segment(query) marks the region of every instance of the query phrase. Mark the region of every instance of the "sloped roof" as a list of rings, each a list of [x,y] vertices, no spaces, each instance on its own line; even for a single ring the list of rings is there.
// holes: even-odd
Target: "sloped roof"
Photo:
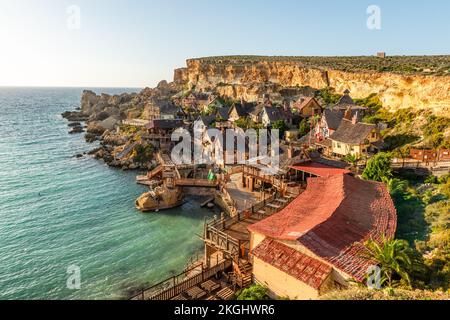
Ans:
[[[279,108],[275,107],[266,107],[268,106],[264,107],[264,111],[271,122],[273,122],[279,120],[283,120],[283,116]]]
[[[229,116],[230,109],[232,108],[228,107],[224,107],[226,106],[217,109],[217,115],[221,118],[225,120],[228,120]]]
[[[151,120],[145,127],[148,129],[158,128],[163,129],[173,129],[182,127],[184,123],[183,122],[182,120],[178,119],[172,120],[174,119],[154,119],[156,120]]]
[[[384,236],[393,238],[396,228],[396,210],[393,202],[385,185],[381,183],[361,180],[348,175],[334,175],[327,177],[309,178],[307,189],[281,211],[249,227],[250,231],[259,233],[271,238],[290,241],[297,241],[314,253],[357,280],[362,281],[371,262],[361,257],[361,253],[365,251],[364,242],[369,239],[379,240]]]
[[[349,92],[347,89],[344,94],[339,100],[337,104],[338,105],[355,105],[355,104],[354,100],[350,97]]]
[[[341,122],[344,117],[345,112],[343,110],[337,109],[332,109],[328,108],[324,110],[323,116],[328,126],[328,128],[335,130],[338,128]]]
[[[373,130],[377,128],[377,126],[373,124],[368,124],[360,122],[353,124],[351,120],[343,119],[340,124],[338,128],[330,137],[331,140],[340,142],[348,144],[359,144],[364,142],[364,141]]]
[[[215,115],[211,115],[207,116],[200,116],[199,118],[203,123],[205,126],[209,126],[210,125],[215,121],[216,117]]]
[[[350,173],[350,171],[342,168],[338,168],[315,162],[308,162],[303,164],[291,166],[291,168],[297,170],[302,171],[313,174],[313,175],[321,177],[327,177],[332,175],[341,174],[346,174]]]
[[[257,106],[253,103],[249,103],[245,102],[243,104],[241,103],[235,103],[232,108],[231,107],[229,111],[230,113],[234,106],[235,110],[236,108],[236,111],[240,117],[244,117],[253,112],[256,107]]]
[[[299,104],[296,104],[297,109],[301,111],[301,110],[307,106],[312,102],[315,102],[318,106],[322,107],[321,106],[317,100],[313,97],[309,97],[304,100],[304,101]]]
[[[174,105],[175,104],[170,103],[168,104],[162,105],[160,108],[160,113],[163,114],[167,114],[176,115],[177,112],[178,114],[179,108]]]
[[[332,267],[318,260],[301,253],[277,241],[265,238],[255,249],[252,250],[252,255],[278,269],[303,282],[313,288],[318,290],[330,274],[332,270]]]

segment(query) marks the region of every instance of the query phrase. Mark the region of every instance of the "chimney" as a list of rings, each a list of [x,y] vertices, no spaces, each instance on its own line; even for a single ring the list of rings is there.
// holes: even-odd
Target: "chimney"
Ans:
[[[288,150],[287,148],[287,153],[288,159],[292,159],[294,156],[294,148],[291,146],[289,146]]]
[[[352,119],[352,124],[354,125],[358,123],[358,112],[356,112]]]
[[[351,107],[348,107],[345,112],[344,115],[344,119],[349,120],[349,121],[352,120],[352,114]]]

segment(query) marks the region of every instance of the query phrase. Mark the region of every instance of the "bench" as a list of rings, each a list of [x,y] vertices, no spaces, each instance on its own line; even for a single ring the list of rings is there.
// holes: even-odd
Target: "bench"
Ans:
[[[222,300],[226,301],[230,300],[234,298],[234,291],[229,287],[227,287],[221,290],[217,293],[217,297],[221,299]]]
[[[199,288],[198,286],[194,286],[186,291],[186,294],[194,300],[197,300],[202,298],[206,296],[206,292]]]
[[[209,280],[201,284],[202,289],[206,290],[209,293],[211,293],[216,290],[220,288],[221,287],[220,284],[217,283],[211,280]]]

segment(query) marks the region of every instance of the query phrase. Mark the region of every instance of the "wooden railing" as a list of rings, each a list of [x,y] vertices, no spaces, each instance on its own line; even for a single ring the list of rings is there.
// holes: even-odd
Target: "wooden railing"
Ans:
[[[145,289],[140,293],[131,298],[131,300],[169,300],[175,297],[189,289],[209,279],[215,275],[226,270],[232,266],[232,260],[225,260],[210,268],[206,269],[205,270],[202,262],[189,270],[185,271],[177,276],[171,277],[149,288]],[[197,273],[195,271],[201,267],[201,272]]]
[[[285,183],[284,179],[282,179],[276,176],[277,175],[272,175],[264,174],[260,169],[248,166],[243,166],[243,167],[242,171],[244,175],[247,175],[252,176],[266,183],[268,183],[278,189],[282,189],[284,188],[286,183]]]
[[[259,211],[266,207],[267,204],[273,202],[276,197],[276,193],[267,198],[253,205],[247,209],[243,211],[238,211],[237,215],[232,217],[228,217],[219,219],[219,220],[215,219],[207,223],[207,227],[212,227],[222,231],[225,230],[236,223],[254,215]]]
[[[240,257],[240,249],[242,245],[242,241],[234,238],[230,236],[226,233],[213,227],[210,227],[206,229],[205,242],[227,253],[233,257]]]
[[[259,211],[266,207],[267,204],[274,201],[276,197],[275,194],[243,211],[244,212],[238,211],[236,215],[231,217],[223,217],[218,220],[216,219],[205,224],[204,237],[205,244],[206,243],[229,254],[233,259],[240,258],[246,258],[248,255],[248,250],[246,248],[249,241],[236,239],[227,234],[226,232],[231,226],[249,218],[257,216]]]
[[[219,183],[217,182],[219,181],[213,181],[205,179],[186,179],[178,178],[174,181],[177,186],[194,187],[206,187],[210,188],[217,187]]]

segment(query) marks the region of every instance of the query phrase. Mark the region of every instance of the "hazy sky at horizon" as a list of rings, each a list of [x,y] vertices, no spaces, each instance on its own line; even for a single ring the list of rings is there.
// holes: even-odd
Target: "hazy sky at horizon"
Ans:
[[[260,55],[371,55],[378,51],[384,51],[392,55],[450,54],[449,32],[450,28],[450,3],[439,0],[418,1],[358,0],[317,0],[313,1],[293,0],[131,0],[127,1],[109,0],[0,0],[0,86],[29,86],[134,87],[153,86],[161,79],[172,80],[173,69],[184,66],[186,58],[216,55],[255,54]],[[378,5],[381,10],[381,30],[368,30],[366,23],[369,16],[366,11],[369,5]],[[78,6],[80,10],[80,28],[70,29],[67,23],[76,21],[66,10],[72,5]]]

